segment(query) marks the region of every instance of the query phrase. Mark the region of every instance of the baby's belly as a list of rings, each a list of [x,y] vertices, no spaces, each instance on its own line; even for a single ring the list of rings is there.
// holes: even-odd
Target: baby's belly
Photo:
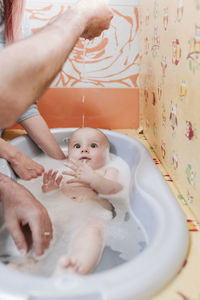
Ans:
[[[74,201],[81,202],[83,202],[87,200],[91,200],[97,198],[97,193],[89,188],[87,187],[79,186],[75,186],[63,185],[61,188],[62,193],[69,198]]]
[[[105,209],[112,211],[112,206],[108,200],[104,198],[100,198],[97,193],[90,188],[83,186],[77,186],[63,185],[62,187],[61,185],[61,190],[64,195],[74,201],[79,202],[91,201],[97,203]]]

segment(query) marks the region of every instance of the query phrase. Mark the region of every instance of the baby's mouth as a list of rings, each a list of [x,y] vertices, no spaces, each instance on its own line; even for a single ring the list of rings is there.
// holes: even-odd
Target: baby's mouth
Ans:
[[[79,159],[81,160],[91,160],[89,159],[91,158],[87,157],[84,156]]]

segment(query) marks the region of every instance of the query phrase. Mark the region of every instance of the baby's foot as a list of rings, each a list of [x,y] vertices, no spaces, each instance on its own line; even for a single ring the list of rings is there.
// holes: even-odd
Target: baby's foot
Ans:
[[[81,274],[81,268],[80,264],[77,259],[74,258],[67,255],[65,256],[63,256],[58,260],[56,268],[53,275],[61,275],[67,273],[74,273]]]

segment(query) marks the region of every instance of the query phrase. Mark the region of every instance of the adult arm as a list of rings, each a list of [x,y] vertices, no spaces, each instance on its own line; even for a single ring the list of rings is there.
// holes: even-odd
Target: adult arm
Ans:
[[[41,176],[44,171],[44,170],[43,166],[34,161],[27,156],[23,153],[16,147],[10,143],[0,138],[0,157],[6,159],[19,177],[25,180],[29,180],[36,177]]]
[[[111,20],[113,16],[105,0],[81,0],[73,7],[67,10],[63,15],[59,17],[52,23],[46,26],[39,32],[30,37],[25,40],[15,43],[7,47],[0,52],[0,127],[4,128],[12,125],[25,110],[40,97],[50,84],[61,69],[63,65],[79,38],[82,37],[90,39],[100,35],[103,30],[108,29]]]
[[[4,218],[6,226],[10,232],[18,249],[23,253],[27,253],[29,249],[29,245],[27,237],[24,229],[28,226],[31,232],[36,255],[42,255],[49,246],[50,241],[52,238],[52,227],[50,219],[46,210],[36,198],[26,189],[21,185],[16,182],[10,178],[0,173],[0,200],[3,204]]]
[[[31,139],[49,156],[55,159],[61,160],[66,158],[62,150],[51,133],[45,121],[41,115],[38,115],[31,117],[24,120],[20,123],[26,131]]]

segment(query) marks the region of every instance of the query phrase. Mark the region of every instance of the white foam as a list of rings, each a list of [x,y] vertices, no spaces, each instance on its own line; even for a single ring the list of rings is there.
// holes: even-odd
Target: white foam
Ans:
[[[139,226],[130,209],[129,204],[130,170],[126,162],[119,157],[112,154],[110,159],[105,167],[114,167],[119,169],[119,182],[125,187],[122,191],[114,195],[105,195],[115,208],[116,216],[112,219],[110,213],[95,203],[90,201],[82,203],[75,202],[68,199],[61,192],[57,190],[46,194],[42,192],[41,188],[42,182],[42,177],[30,181],[18,180],[22,184],[46,207],[52,221],[54,233],[54,237],[50,247],[46,252],[44,256],[40,258],[40,262],[35,267],[28,271],[42,275],[49,275],[53,272],[56,263],[59,257],[68,251],[73,234],[92,216],[100,219],[106,225],[105,236],[105,244],[114,250],[120,252],[120,258],[127,260],[131,259],[141,251],[141,247],[140,243],[145,241],[144,234]],[[66,168],[63,161],[58,161],[51,158],[44,154],[42,154],[33,159],[44,166],[47,172],[50,169],[59,170],[59,174]],[[4,253],[12,254],[12,262],[20,262],[24,260],[19,254],[11,238],[7,238],[3,237],[3,232],[0,239],[0,248],[2,254],[2,247],[4,247]],[[33,256],[33,250],[29,255]]]

